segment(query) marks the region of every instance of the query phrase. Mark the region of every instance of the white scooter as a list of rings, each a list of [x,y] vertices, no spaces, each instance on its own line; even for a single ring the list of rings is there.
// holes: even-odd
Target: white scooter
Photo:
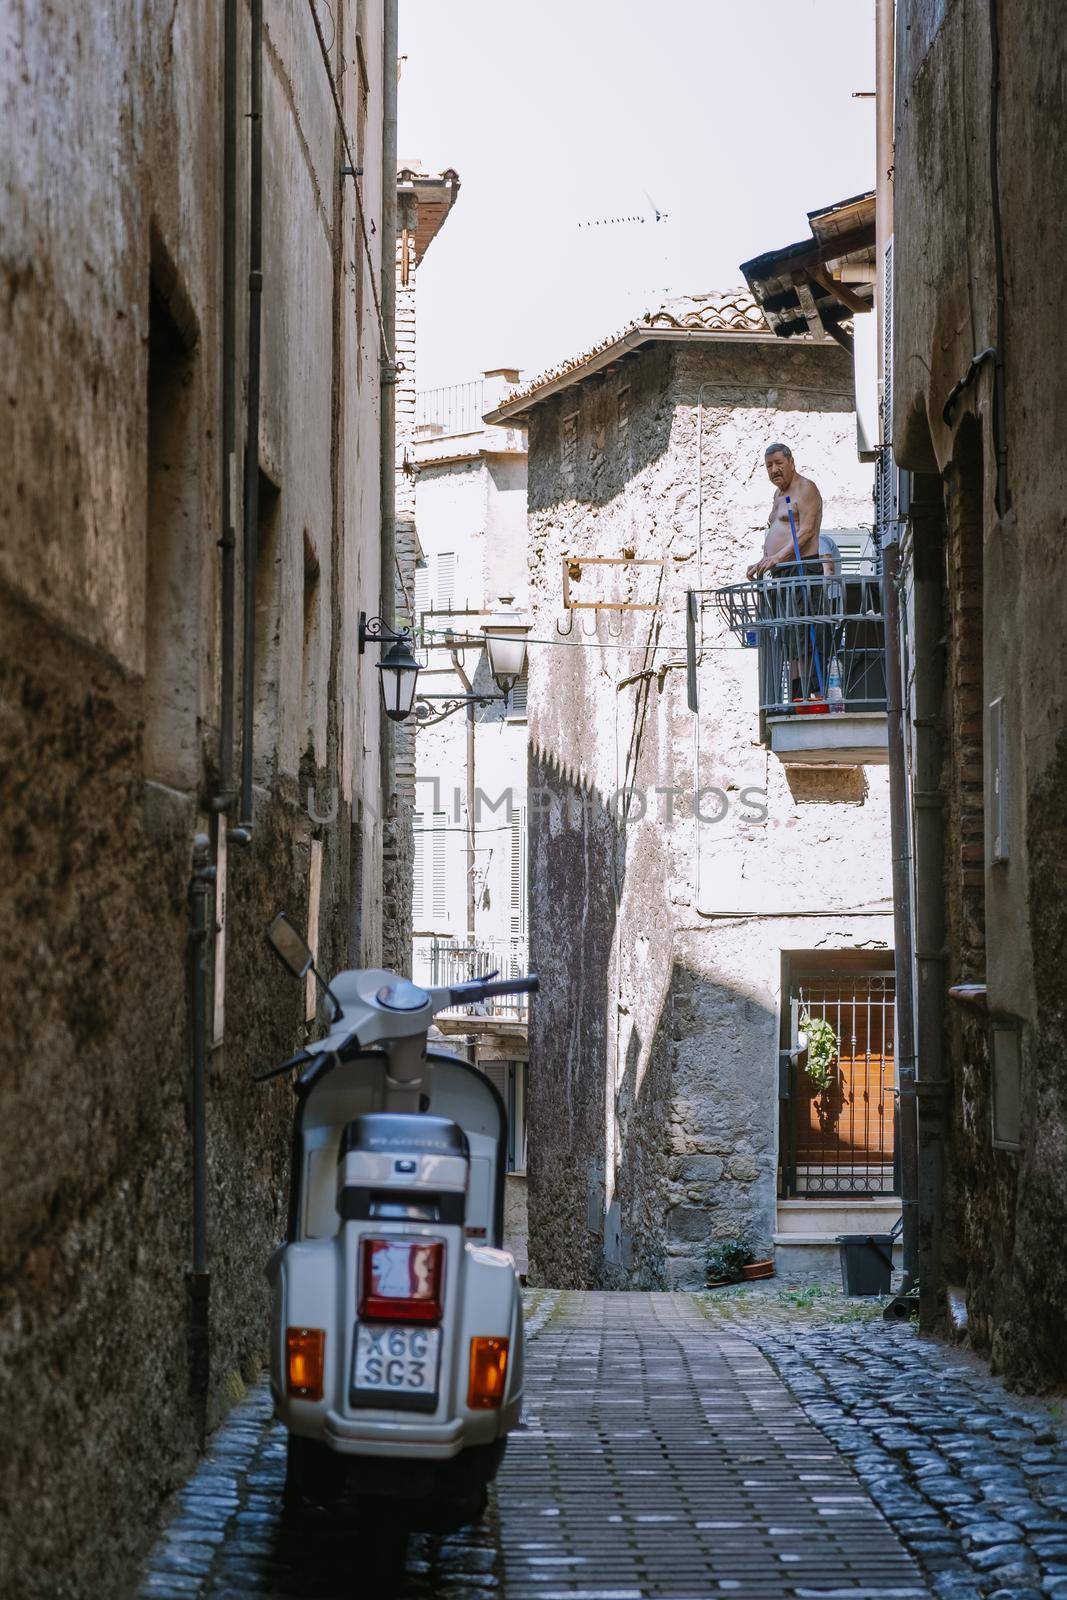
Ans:
[[[521,1409],[523,1378],[522,1303],[513,1258],[502,1247],[506,1112],[494,1084],[454,1055],[427,1048],[427,1032],[435,1012],[502,994],[538,991],[536,976],[425,989],[383,970],[351,970],[323,984],[304,939],[282,914],[268,932],[271,945],[294,977],[313,973],[334,1008],[329,1033],[261,1077],[297,1070],[287,1239],[267,1265],[272,1294],[270,1371],[276,1414],[288,1428],[286,1504],[328,1503],[351,1490],[366,1513],[406,1529],[446,1530],[477,1520]]]

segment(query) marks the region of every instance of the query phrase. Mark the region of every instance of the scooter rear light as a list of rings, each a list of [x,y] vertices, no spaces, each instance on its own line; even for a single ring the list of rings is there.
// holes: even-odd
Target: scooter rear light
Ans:
[[[509,1344],[507,1337],[477,1336],[471,1339],[468,1402],[469,1409],[495,1409],[500,1407],[504,1396]]]
[[[325,1341],[325,1330],[290,1326],[286,1331],[288,1390],[290,1394],[300,1398],[316,1401],[323,1399],[323,1385]]]
[[[397,1322],[436,1323],[442,1316],[444,1242],[396,1237],[392,1238],[364,1238],[361,1243],[360,1295],[358,1313],[360,1319]]]

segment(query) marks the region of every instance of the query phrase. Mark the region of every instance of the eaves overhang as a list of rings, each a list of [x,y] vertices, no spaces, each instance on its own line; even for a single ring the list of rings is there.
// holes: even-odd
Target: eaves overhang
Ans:
[[[482,418],[488,424],[525,424],[531,411],[539,404],[597,374],[644,347],[654,343],[741,343],[774,344],[777,336],[768,329],[720,330],[689,328],[653,328],[643,327],[629,330],[568,369],[508,399]]]

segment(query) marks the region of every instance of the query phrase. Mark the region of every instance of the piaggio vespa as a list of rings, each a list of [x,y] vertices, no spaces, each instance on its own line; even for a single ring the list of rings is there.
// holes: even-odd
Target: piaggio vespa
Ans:
[[[270,1369],[275,1412],[288,1429],[286,1505],[327,1504],[347,1491],[371,1520],[387,1519],[393,1527],[447,1530],[478,1519],[521,1407],[523,1379],[522,1304],[513,1258],[502,1247],[506,1112],[494,1084],[463,1060],[427,1046],[427,1031],[436,1012],[498,995],[537,992],[537,976],[425,989],[384,970],[345,970],[326,985],[316,972],[308,945],[282,913],[269,928],[270,944],[294,977],[313,972],[334,1012],[327,1032],[261,1078],[293,1071],[296,1096],[287,1237],[267,1265],[272,1294]]]

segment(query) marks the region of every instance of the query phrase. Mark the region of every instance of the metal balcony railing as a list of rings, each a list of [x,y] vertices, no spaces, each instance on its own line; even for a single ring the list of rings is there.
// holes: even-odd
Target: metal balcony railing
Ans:
[[[835,697],[830,695],[831,676],[839,678],[843,711],[873,713],[886,711],[884,636],[880,574],[872,561],[844,556],[830,574],[818,562],[805,563],[809,570],[784,576],[767,575],[757,580],[714,590],[717,609],[741,644],[759,651],[760,712],[766,715],[801,715],[829,711]]]
[[[524,941],[499,939],[485,939],[472,944],[453,940],[433,940],[430,951],[430,983],[435,986],[453,985],[496,972],[501,978],[526,975],[528,963],[528,950]],[[489,1017],[525,1021],[528,1014],[528,995],[498,996],[474,1006],[456,1007],[451,1014]]]
[[[467,382],[416,392],[416,427],[432,432],[436,436],[457,435],[481,431],[483,427],[482,416],[484,409],[484,379],[477,379]]]

